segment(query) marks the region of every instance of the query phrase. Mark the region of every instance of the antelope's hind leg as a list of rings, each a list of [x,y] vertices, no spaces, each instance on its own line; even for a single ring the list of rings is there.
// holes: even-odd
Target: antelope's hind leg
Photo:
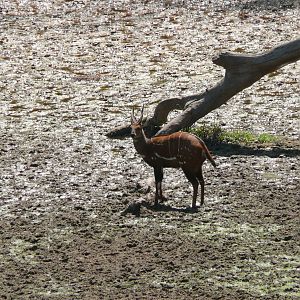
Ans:
[[[197,175],[197,178],[200,184],[201,188],[201,200],[200,205],[202,206],[204,203],[204,180],[202,172],[202,168],[200,168],[200,170]]]
[[[196,209],[196,201],[198,192],[198,188],[199,184],[197,177],[193,174],[189,172],[184,169],[183,170],[183,171],[188,180],[192,183],[193,189],[193,193],[192,208],[195,209]]]
[[[162,195],[162,188],[163,172],[163,168],[157,167],[159,168],[154,168],[155,181],[156,187],[155,201],[154,205],[156,206],[158,205],[158,201],[159,199],[163,201],[167,199]]]

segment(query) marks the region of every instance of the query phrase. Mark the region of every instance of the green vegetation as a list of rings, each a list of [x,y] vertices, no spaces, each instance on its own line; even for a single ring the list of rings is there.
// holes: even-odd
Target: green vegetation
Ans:
[[[253,133],[249,131],[241,130],[237,130],[227,131],[222,129],[219,125],[215,124],[213,125],[201,125],[197,127],[189,128],[188,131],[198,136],[202,139],[211,143],[217,144],[218,143],[223,143],[244,144],[248,144],[257,142],[260,143],[272,143],[276,142],[280,139],[273,135],[267,133],[263,133],[258,135]]]

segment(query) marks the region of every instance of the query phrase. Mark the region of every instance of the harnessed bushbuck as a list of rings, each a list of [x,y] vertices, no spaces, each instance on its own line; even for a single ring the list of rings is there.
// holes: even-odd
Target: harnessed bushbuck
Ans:
[[[199,138],[191,134],[184,132],[177,132],[169,135],[157,136],[151,138],[147,138],[142,127],[143,113],[143,106],[140,119],[138,121],[134,115],[134,110],[132,110],[131,121],[131,135],[136,150],[142,157],[146,163],[154,168],[155,181],[156,185],[155,205],[158,205],[158,200],[165,200],[162,194],[162,190],[163,168],[167,167],[174,168],[181,168],[187,178],[193,184],[193,193],[192,208],[195,209],[199,183],[201,187],[201,206],[204,202],[204,181],[202,173],[202,165],[207,158],[215,168],[217,166],[204,142]]]

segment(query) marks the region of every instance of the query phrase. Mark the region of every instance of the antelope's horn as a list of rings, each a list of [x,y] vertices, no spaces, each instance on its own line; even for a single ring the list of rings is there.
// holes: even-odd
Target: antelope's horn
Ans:
[[[136,117],[134,115],[134,108],[132,108],[131,120],[131,124],[136,123],[137,123]]]
[[[143,119],[144,105],[145,104],[143,104],[141,112],[141,115],[139,120],[138,123],[141,124]]]

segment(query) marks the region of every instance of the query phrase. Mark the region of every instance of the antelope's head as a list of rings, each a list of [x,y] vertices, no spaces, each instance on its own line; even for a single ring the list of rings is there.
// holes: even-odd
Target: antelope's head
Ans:
[[[143,114],[144,109],[144,105],[143,105],[140,118],[139,117],[138,121],[134,115],[134,108],[132,109],[131,122],[131,136],[133,139],[137,139],[143,136],[144,135],[142,126]]]

